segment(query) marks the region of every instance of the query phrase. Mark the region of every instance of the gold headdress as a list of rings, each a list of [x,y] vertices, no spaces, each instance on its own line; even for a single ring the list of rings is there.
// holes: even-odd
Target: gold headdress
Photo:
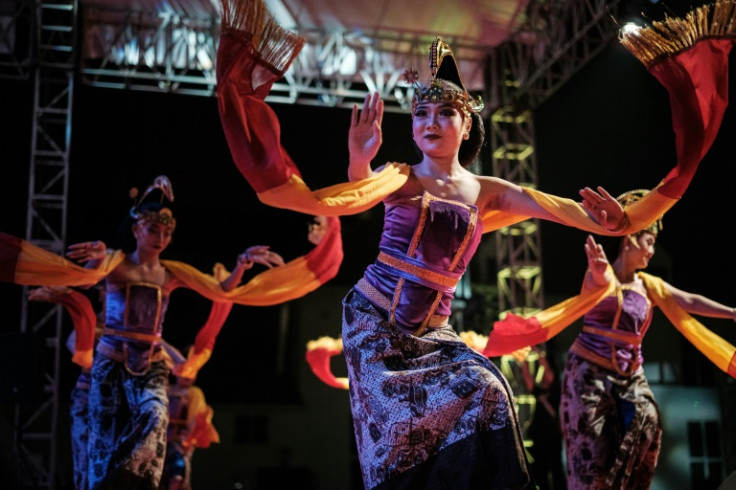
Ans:
[[[165,206],[158,210],[141,210],[140,208],[146,198],[153,190],[161,190],[161,196],[159,200],[159,204],[163,204],[164,197],[171,203],[174,199],[173,188],[167,176],[162,175],[155,178],[153,183],[149,185],[138,201],[129,211],[130,216],[135,220],[150,223],[158,223],[162,225],[176,227],[176,221],[171,210]]]
[[[429,65],[431,76],[430,82],[423,86],[418,83],[418,71],[412,67],[404,73],[404,80],[408,83],[415,85],[416,91],[412,101],[412,114],[417,104],[427,102],[435,103],[440,102],[449,102],[457,106],[467,116],[473,113],[478,113],[482,111],[484,104],[480,97],[472,97],[465,88],[460,75],[458,66],[450,46],[442,41],[440,37],[436,37],[430,48]]]
[[[647,195],[650,191],[646,189],[634,189],[626,192],[616,197],[616,199],[626,212],[627,207]],[[663,227],[661,216],[648,227],[637,232],[636,235],[637,235],[643,232],[650,232],[656,236]]]

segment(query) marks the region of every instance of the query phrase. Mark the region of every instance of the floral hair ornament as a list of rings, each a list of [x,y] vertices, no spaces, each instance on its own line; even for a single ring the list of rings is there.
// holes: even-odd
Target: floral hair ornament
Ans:
[[[176,225],[176,220],[173,216],[172,211],[168,208],[164,207],[159,210],[141,210],[140,208],[146,199],[154,190],[158,190],[162,193],[159,199],[159,204],[163,204],[164,197],[170,202],[174,201],[173,189],[170,181],[167,176],[162,175],[155,178],[152,184],[148,186],[140,198],[129,211],[130,216],[138,222],[155,223],[174,228]],[[138,193],[137,189],[133,188],[130,192],[131,198],[135,199]]]
[[[626,192],[616,197],[616,199],[623,208],[625,213],[627,207],[636,202],[648,194],[650,191],[646,189],[634,189]],[[656,236],[663,227],[661,216],[647,228],[641,230],[634,235],[638,235],[644,232],[650,232]]]
[[[431,103],[448,102],[458,107],[467,117],[472,113],[480,113],[484,107],[484,103],[480,97],[474,97],[469,94],[462,81],[457,63],[450,46],[442,41],[438,35],[433,42],[430,48],[429,65],[431,76],[430,82],[423,86],[419,82],[419,72],[414,68],[409,68],[403,73],[403,78],[406,83],[414,86],[416,90],[412,102],[412,114],[419,103]]]

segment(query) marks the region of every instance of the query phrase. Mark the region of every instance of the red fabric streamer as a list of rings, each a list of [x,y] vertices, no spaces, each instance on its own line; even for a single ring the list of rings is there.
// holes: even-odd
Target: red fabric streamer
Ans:
[[[348,382],[347,378],[337,378],[332,372],[330,365],[331,358],[341,353],[342,349],[320,346],[312,349],[308,349],[306,353],[306,360],[314,374],[323,382],[329,386],[340,389],[348,389]]]
[[[657,190],[668,197],[680,199],[691,181],[700,162],[710,148],[719,130],[728,102],[728,59],[733,40],[727,39],[709,39],[699,41],[690,48],[653,65],[649,70],[669,92],[673,124],[676,140],[677,166],[665,177],[663,185]]]

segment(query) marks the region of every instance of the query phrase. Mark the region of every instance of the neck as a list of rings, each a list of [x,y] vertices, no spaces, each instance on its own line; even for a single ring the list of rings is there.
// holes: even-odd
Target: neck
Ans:
[[[456,156],[453,158],[435,158],[425,155],[422,161],[416,166],[421,176],[430,176],[444,180],[445,179],[455,177],[462,174],[465,170],[460,164]]]
[[[155,253],[147,253],[138,248],[128,258],[134,263],[138,265],[147,266],[151,267],[159,264],[159,254]]]
[[[624,284],[633,282],[636,278],[636,269],[625,264],[621,256],[619,255],[612,265],[612,267],[617,278],[620,283]]]

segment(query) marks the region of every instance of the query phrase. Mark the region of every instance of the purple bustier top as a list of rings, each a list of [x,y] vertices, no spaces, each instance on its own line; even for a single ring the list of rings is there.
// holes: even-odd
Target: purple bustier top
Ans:
[[[603,367],[622,375],[630,375],[642,365],[643,361],[641,342],[651,323],[652,306],[649,299],[636,290],[617,286],[616,294],[605,298],[583,317],[583,331],[579,334],[572,347],[571,351]]]
[[[105,329],[97,347],[110,356],[115,351],[120,352],[123,344],[127,342],[129,348],[145,351],[160,351],[159,342],[144,339],[160,339],[165,315],[169,298],[158,285],[141,282],[130,282],[125,285],[125,289],[107,289],[105,303],[106,308]]]
[[[361,290],[374,305],[386,311],[391,323],[411,332],[445,324],[449,315],[455,288],[477,248],[482,234],[482,226],[475,206],[436,197],[425,191],[423,195],[385,202],[384,226],[379,246],[379,258],[367,268],[361,282],[369,284]]]

